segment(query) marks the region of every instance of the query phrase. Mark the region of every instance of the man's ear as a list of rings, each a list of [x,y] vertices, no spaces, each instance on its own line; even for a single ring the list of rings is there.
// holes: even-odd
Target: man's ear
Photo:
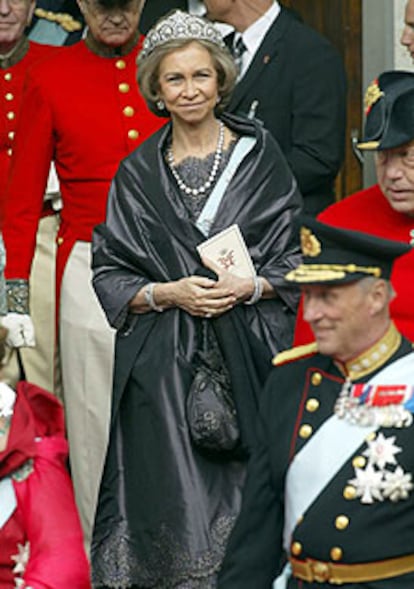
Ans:
[[[388,282],[384,280],[380,279],[374,282],[370,290],[371,303],[372,315],[376,314],[387,308],[390,300],[390,290]]]

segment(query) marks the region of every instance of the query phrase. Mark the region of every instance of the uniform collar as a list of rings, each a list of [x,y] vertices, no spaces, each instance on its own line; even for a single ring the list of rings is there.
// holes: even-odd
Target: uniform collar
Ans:
[[[340,370],[352,381],[362,378],[376,370],[386,363],[397,350],[401,344],[402,338],[395,325],[392,321],[384,336],[360,355],[348,362],[344,364],[337,363]]]
[[[20,61],[21,61],[26,54],[29,48],[29,40],[24,35],[17,43],[11,51],[6,54],[2,55],[0,53],[0,69],[7,69],[15,65]]]
[[[127,44],[121,47],[116,47],[118,48],[108,46],[97,41],[91,34],[89,30],[88,31],[85,38],[85,43],[89,50],[100,57],[109,58],[116,58],[123,57],[129,54],[134,47],[136,46],[140,35],[139,30],[135,34]]]

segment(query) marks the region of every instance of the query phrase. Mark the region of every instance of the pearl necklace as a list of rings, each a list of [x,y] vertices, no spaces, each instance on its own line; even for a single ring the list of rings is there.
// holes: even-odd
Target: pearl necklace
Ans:
[[[193,188],[187,185],[180,176],[176,168],[173,154],[171,146],[168,148],[167,155],[167,161],[170,167],[172,173],[180,189],[188,195],[197,196],[200,194],[205,193],[212,185],[216,177],[219,167],[223,152],[225,128],[224,124],[221,120],[219,123],[219,132],[217,146],[215,153],[212,167],[209,175],[206,181],[199,188]]]

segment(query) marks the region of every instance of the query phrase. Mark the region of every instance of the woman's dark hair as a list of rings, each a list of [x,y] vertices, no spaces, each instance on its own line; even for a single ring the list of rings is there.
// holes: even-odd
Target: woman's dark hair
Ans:
[[[159,109],[156,104],[159,99],[159,70],[161,62],[167,55],[176,50],[179,50],[194,42],[198,43],[210,53],[212,59],[217,73],[218,89],[220,101],[216,108],[217,113],[223,112],[230,100],[237,78],[237,70],[233,59],[227,48],[223,48],[212,42],[202,39],[175,39],[168,41],[154,49],[148,56],[143,59],[138,58],[138,71],[137,78],[141,93],[146,101],[148,106],[152,112],[159,116],[164,117],[169,115],[168,111]]]

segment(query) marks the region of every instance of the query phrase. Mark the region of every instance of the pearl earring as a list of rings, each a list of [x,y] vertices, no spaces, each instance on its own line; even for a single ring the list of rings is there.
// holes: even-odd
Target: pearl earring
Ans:
[[[160,100],[157,101],[156,104],[158,110],[161,111],[165,109],[165,105],[164,101],[160,99]]]

